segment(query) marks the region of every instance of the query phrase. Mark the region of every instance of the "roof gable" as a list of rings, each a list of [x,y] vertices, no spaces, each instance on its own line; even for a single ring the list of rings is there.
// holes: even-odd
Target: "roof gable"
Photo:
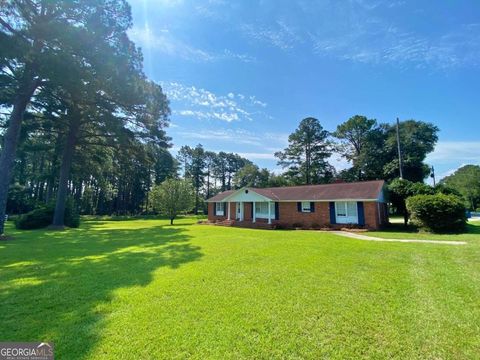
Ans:
[[[269,197],[262,194],[258,193],[258,189],[254,188],[243,188],[236,190],[231,190],[220,193],[211,198],[206,201],[211,202],[217,202],[221,201],[238,202],[271,201],[275,200]]]

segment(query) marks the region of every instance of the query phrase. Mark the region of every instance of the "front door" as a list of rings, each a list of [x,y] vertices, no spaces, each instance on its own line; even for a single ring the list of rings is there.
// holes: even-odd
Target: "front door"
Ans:
[[[243,221],[243,202],[237,202],[236,205],[236,220]]]

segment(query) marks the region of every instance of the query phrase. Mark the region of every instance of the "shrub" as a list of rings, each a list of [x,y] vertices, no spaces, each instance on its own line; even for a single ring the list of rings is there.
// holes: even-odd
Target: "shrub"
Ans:
[[[33,210],[25,214],[18,216],[15,222],[16,229],[37,229],[49,226],[52,222],[55,204],[50,202],[49,204],[40,206]],[[65,225],[74,228],[78,227],[80,223],[80,217],[73,201],[70,199],[66,201],[65,216]]]
[[[321,227],[322,226],[318,223],[314,223],[316,222],[312,223],[311,228],[314,229],[320,229]]]
[[[412,223],[425,230],[439,233],[446,232],[459,232],[465,229],[466,223],[466,217],[465,208],[462,200],[458,197],[454,195],[437,194],[433,195],[418,195],[410,197],[406,200],[407,209],[411,215]]]
[[[16,229],[36,229],[43,228],[51,224],[53,215],[53,210],[51,206],[43,205],[25,214],[21,215],[16,219],[15,223]]]

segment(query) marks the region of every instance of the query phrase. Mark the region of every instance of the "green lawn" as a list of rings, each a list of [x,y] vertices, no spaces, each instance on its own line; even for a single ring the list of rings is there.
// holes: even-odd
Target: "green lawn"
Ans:
[[[425,232],[420,232],[413,226],[404,227],[403,223],[392,223],[387,229],[380,231],[371,231],[364,234],[381,238],[400,239],[411,239],[442,240],[465,241],[480,242],[480,221],[469,221],[467,225],[467,232],[460,234],[436,234]]]
[[[473,234],[460,236],[469,243],[464,246],[456,246],[410,243],[385,243],[361,241],[313,231],[276,231],[229,228],[195,225],[193,219],[184,219],[170,227],[165,220],[87,221],[81,228],[60,232],[37,231],[19,232],[9,229],[15,240],[0,243],[0,341],[54,340],[58,359],[76,359],[247,358],[318,358],[479,359],[480,352],[480,224],[472,225]]]

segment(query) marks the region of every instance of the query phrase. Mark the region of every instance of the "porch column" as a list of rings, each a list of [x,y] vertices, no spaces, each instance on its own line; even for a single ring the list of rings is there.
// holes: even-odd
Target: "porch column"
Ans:
[[[230,202],[227,203],[228,208],[227,210],[228,216],[228,220],[231,220],[231,209]]]
[[[271,224],[271,202],[266,203],[268,204],[268,224]]]
[[[255,202],[252,203],[253,209],[252,208],[253,215],[252,222],[255,223],[256,221],[256,215]]]

